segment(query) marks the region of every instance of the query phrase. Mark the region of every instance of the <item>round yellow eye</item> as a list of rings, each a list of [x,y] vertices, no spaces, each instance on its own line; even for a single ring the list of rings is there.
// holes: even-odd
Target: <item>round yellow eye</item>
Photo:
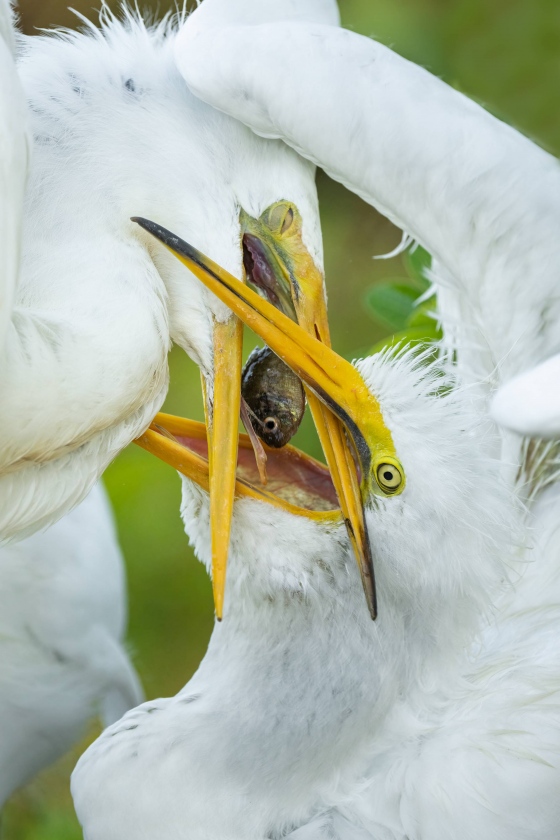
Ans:
[[[401,486],[403,478],[397,467],[392,464],[387,463],[383,463],[378,466],[376,474],[377,481],[382,490],[388,493],[394,492]]]
[[[294,219],[294,211],[291,205],[286,202],[281,202],[272,206],[269,211],[268,221],[268,225],[271,230],[280,233],[281,235],[287,232],[290,228]]]
[[[294,213],[293,208],[289,207],[284,218],[281,229],[281,234],[284,234],[291,226],[293,222],[294,217]]]

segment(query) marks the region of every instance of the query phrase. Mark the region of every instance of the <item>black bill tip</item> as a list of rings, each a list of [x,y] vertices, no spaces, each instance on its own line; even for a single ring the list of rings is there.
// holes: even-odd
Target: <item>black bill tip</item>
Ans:
[[[131,221],[137,224],[164,244],[180,255],[187,257],[199,265],[204,266],[202,256],[199,251],[164,227],[150,220],[140,217],[131,217]]]

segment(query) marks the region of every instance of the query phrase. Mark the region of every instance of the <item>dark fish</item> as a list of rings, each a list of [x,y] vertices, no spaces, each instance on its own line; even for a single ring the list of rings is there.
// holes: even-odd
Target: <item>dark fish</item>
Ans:
[[[280,448],[289,442],[299,427],[305,410],[305,394],[300,380],[286,364],[267,347],[255,349],[248,358],[242,374],[242,395],[248,406],[253,427],[257,435],[270,447]]]

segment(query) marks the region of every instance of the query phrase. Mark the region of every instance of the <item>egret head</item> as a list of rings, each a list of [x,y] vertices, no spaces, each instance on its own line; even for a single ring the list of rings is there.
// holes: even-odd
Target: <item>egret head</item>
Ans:
[[[392,577],[394,591],[438,594],[440,604],[443,593],[484,592],[512,542],[514,501],[499,476],[499,467],[490,454],[495,444],[493,426],[477,410],[469,393],[457,390],[451,377],[425,357],[417,358],[413,353],[381,354],[352,365],[268,302],[184,242],[171,242],[163,233],[168,246],[197,276],[284,360],[324,405],[339,418],[351,443],[361,475],[360,489],[374,558],[382,558],[385,578]]]

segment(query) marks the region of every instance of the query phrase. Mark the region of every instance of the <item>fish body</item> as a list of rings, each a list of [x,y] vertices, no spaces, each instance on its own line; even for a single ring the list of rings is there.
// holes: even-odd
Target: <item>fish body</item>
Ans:
[[[282,360],[267,347],[254,349],[244,367],[242,378],[242,395],[250,411],[251,422],[256,433],[269,447],[280,448],[287,444],[299,428],[305,409],[305,394],[300,380]]]

